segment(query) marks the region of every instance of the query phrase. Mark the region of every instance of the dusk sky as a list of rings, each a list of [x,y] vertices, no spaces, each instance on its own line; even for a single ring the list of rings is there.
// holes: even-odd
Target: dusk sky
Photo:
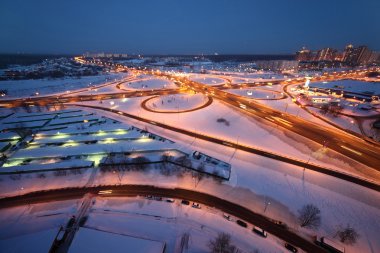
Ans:
[[[293,53],[303,46],[314,49],[330,46],[341,49],[348,43],[356,45],[368,45],[370,49],[380,50],[380,0],[349,1],[339,0],[318,0],[311,1],[299,0],[225,1],[221,0],[213,1],[198,0],[190,1],[167,0],[133,1],[116,0],[112,1],[97,0],[87,1],[66,0],[62,1],[40,0],[0,0],[0,53],[65,53],[102,52],[152,54],[211,54],[216,52],[220,54],[282,54]]]

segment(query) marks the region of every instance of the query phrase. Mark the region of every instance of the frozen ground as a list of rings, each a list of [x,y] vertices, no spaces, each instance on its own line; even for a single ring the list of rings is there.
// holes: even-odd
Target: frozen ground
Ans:
[[[141,90],[148,89],[146,90],[162,89],[177,88],[177,86],[171,81],[165,78],[159,78],[151,76],[146,77],[142,76],[140,79],[129,81],[126,82],[120,85],[120,88],[126,90]]]
[[[354,117],[362,117],[364,121],[366,117],[372,117],[376,115],[380,115],[378,111],[376,110],[377,104],[376,102],[369,103],[351,99],[340,98],[340,102],[339,103],[342,107],[341,113],[335,116],[330,113],[321,113],[321,111],[318,107],[318,105],[312,106],[308,105],[307,108],[310,111],[315,115],[322,118],[331,123],[339,126],[342,128],[361,134],[363,134],[360,129],[357,121]],[[318,93],[312,91],[308,91],[310,96],[326,96],[326,94]],[[368,132],[372,130],[368,124],[364,124],[363,127],[364,132]],[[290,97],[288,100],[284,100],[288,103],[288,105],[284,104],[286,109],[289,105],[294,107],[294,103],[290,101]],[[274,103],[274,108],[281,109],[282,106],[278,107],[277,105],[284,102],[277,101],[277,103]],[[310,103],[309,101],[301,99],[300,102],[305,105]],[[289,91],[297,85],[290,85],[288,88]],[[305,113],[299,115],[306,116],[308,113],[310,119],[310,113],[303,112]],[[292,91],[293,96],[297,96],[299,93]],[[269,101],[259,101],[269,104],[272,103]],[[320,83],[326,85],[333,83]],[[372,85],[376,85],[376,83],[372,83]],[[360,83],[354,85],[361,85]],[[314,116],[315,120],[318,119]],[[366,109],[361,109],[364,107]],[[348,81],[344,80],[343,82]],[[357,86],[350,86],[353,87]]]
[[[309,234],[313,234],[333,236],[336,231],[338,225],[352,224],[363,236],[355,247],[345,247],[352,252],[361,249],[365,252],[376,252],[380,245],[377,241],[376,235],[380,229],[380,223],[371,221],[380,219],[380,195],[376,192],[370,191],[343,181],[309,171],[305,171],[300,168],[242,152],[197,140],[189,144],[186,139],[166,131],[156,130],[161,134],[175,139],[186,147],[203,152],[207,152],[213,156],[221,159],[225,157],[234,157],[230,161],[233,167],[233,175],[228,185],[215,185],[207,179],[199,183],[195,189],[208,192],[248,207],[262,214],[266,203],[271,202],[265,214],[272,218],[284,221],[293,229],[298,230],[295,218],[298,209],[303,205],[309,203],[315,203],[322,211],[322,228],[318,231],[303,231]],[[183,187],[194,189],[195,185],[191,177],[173,180],[153,173],[148,176],[132,175],[122,177],[122,183],[135,183],[146,184],[153,181],[155,185],[174,187]],[[105,174],[94,183],[103,185],[103,182],[119,182],[117,175]]]
[[[341,81],[327,82],[313,82],[310,84],[310,88],[311,87],[332,88],[339,89],[339,88],[335,86],[343,86],[343,90],[352,92],[365,93],[372,93],[375,95],[380,95],[380,82],[366,82],[354,80],[339,80]]]
[[[269,236],[265,239],[250,232],[251,226],[247,229],[241,228],[233,221],[228,221],[224,219],[221,212],[213,208],[201,205],[201,210],[180,204],[180,200],[170,203],[163,201],[148,200],[143,198],[98,198],[93,208],[88,221],[85,226],[89,228],[93,228],[111,232],[124,234],[141,238],[166,242],[166,248],[168,252],[181,252],[181,240],[187,233],[189,238],[187,252],[208,252],[207,241],[216,237],[219,232],[226,232],[231,235],[232,243],[238,247],[242,252],[252,252],[255,248],[261,252],[285,252],[281,240],[274,237]]]
[[[39,92],[38,96],[43,96],[72,91],[77,89],[86,88],[92,85],[96,85],[117,79],[121,79],[127,75],[123,73],[110,73],[96,76],[92,76],[77,78],[48,79],[32,80],[14,80],[0,81],[0,88],[8,90],[8,95],[0,98],[5,99],[20,97],[25,97],[36,96],[36,92]]]
[[[214,86],[215,85],[221,85],[226,83],[228,81],[224,79],[219,77],[212,76],[200,74],[196,74],[198,75],[192,75],[188,78],[193,81],[198,82],[205,84]]]
[[[232,89],[226,90],[226,91],[231,93],[249,98],[256,99],[278,99],[282,97],[282,93],[278,92],[272,90],[260,88],[242,88],[240,89]]]
[[[76,234],[72,244],[71,245],[68,252],[73,253],[91,252],[92,253],[102,253],[106,252],[119,253],[131,252],[136,253],[162,253],[164,249],[164,243],[147,239],[143,239],[131,236],[110,232],[106,232],[98,230],[85,228],[80,228]]]
[[[377,252],[380,248],[377,236],[380,230],[380,198],[379,194],[337,179],[265,158],[207,142],[193,139],[149,125],[142,124],[133,120],[129,120],[116,114],[104,113],[104,115],[126,123],[130,125],[134,125],[160,135],[176,141],[179,148],[183,150],[197,150],[222,160],[228,160],[233,166],[231,179],[228,183],[216,184],[212,179],[205,179],[196,185],[190,175],[180,178],[176,176],[167,177],[160,174],[155,170],[151,170],[145,173],[127,172],[121,177],[113,173],[101,174],[95,170],[96,176],[91,184],[117,184],[121,183],[150,184],[172,187],[180,187],[204,191],[243,205],[259,213],[263,213],[267,202],[271,202],[265,214],[272,218],[281,220],[288,224],[292,230],[312,234],[333,236],[336,231],[337,226],[349,223],[357,229],[361,236],[359,242],[354,247],[346,246],[348,252]],[[75,175],[70,173],[64,176],[57,176],[47,173],[45,178],[41,178],[36,174],[23,176],[19,179],[12,179],[8,176],[0,176],[0,188],[2,196],[6,195],[44,189],[57,188],[81,185],[86,185],[94,171],[89,169]],[[207,125],[222,134],[230,127],[224,126],[217,127],[212,122],[223,113],[240,134],[245,127],[251,136],[257,131],[261,131],[259,122],[241,121],[235,121],[231,119],[231,111],[219,108],[217,114],[196,115],[198,127],[207,131]],[[322,212],[322,226],[318,231],[306,230],[299,231],[295,217],[297,210],[307,203],[312,203],[318,206]],[[115,215],[108,220],[112,223],[120,220]],[[123,219],[128,229],[130,219]],[[133,108],[128,105],[129,112],[133,112]],[[279,148],[278,141],[272,146]],[[243,117],[237,113],[236,120]],[[247,134],[242,140],[247,142]],[[169,121],[169,116],[164,118]],[[176,122],[174,117],[171,122]],[[240,240],[241,236],[235,236]],[[189,119],[186,123],[191,124]],[[210,118],[209,122],[205,118]]]
[[[78,202],[74,200],[63,201],[15,207],[0,210],[0,220],[1,224],[0,233],[0,251],[5,253],[12,252],[18,253],[39,252],[48,252],[56,235],[57,235],[60,225],[65,225],[69,218],[77,208]]]
[[[331,150],[324,149],[319,145],[300,136],[281,129],[277,125],[250,118],[239,112],[231,109],[227,106],[217,101],[204,109],[186,113],[176,114],[168,114],[164,117],[159,113],[154,113],[140,109],[139,99],[132,98],[125,102],[121,100],[114,100],[115,105],[114,108],[118,110],[123,110],[128,113],[151,119],[163,123],[183,128],[192,131],[197,132],[238,143],[261,148],[288,156],[293,157],[321,165],[338,170],[359,175],[363,177],[374,179],[380,179],[379,173]],[[99,106],[98,102],[84,102],[82,103]],[[217,122],[220,118],[224,119],[229,123]],[[314,117],[305,112],[309,117]],[[328,124],[319,120],[326,125]]]
[[[147,102],[146,105],[149,109],[156,111],[180,111],[193,109],[201,106],[208,101],[207,97],[202,94],[177,94],[173,95],[169,95],[159,96],[152,99]]]

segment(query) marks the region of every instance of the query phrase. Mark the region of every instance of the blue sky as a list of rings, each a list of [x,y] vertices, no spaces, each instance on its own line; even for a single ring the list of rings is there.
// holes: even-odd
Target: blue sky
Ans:
[[[304,45],[312,49],[330,46],[342,49],[348,42],[357,45],[364,44],[375,50],[380,50],[380,1],[376,0],[328,0],[263,0],[259,1],[227,0],[212,1],[202,0],[138,0],[134,1],[108,0],[77,1],[73,0],[0,0],[0,52],[5,53],[23,52],[28,53],[82,53],[86,51],[95,52],[137,53],[144,54],[198,54],[202,53],[237,54],[281,54],[292,53]]]

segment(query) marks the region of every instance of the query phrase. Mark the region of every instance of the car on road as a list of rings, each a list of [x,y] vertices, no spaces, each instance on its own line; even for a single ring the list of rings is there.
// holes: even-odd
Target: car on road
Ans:
[[[62,226],[61,226],[59,231],[55,239],[57,242],[60,242],[64,240],[65,238],[66,232],[63,228]]]
[[[193,208],[201,209],[201,205],[198,203],[193,202],[192,205]]]
[[[285,248],[292,252],[297,253],[298,252],[297,248],[292,245],[288,243],[285,243]]]
[[[247,223],[243,221],[239,220],[237,220],[236,223],[240,226],[246,228],[247,228]]]
[[[72,215],[72,216],[69,221],[68,221],[66,225],[66,229],[70,229],[74,224],[76,220],[76,216],[74,215]]]
[[[267,237],[267,233],[266,231],[259,227],[254,226],[252,230],[252,232],[253,232],[265,238]]]
[[[151,200],[162,201],[162,197],[157,196],[147,195],[146,198],[147,199]]]
[[[191,203],[187,200],[183,200],[182,199],[181,204],[185,205],[189,205]]]
[[[226,220],[231,221],[232,219],[230,215],[225,213],[223,213],[223,216]]]

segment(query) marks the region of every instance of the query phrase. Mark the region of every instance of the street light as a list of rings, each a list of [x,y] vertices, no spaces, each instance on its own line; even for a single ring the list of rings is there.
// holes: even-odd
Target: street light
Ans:
[[[266,212],[267,208],[271,203],[269,201],[265,203],[264,214]]]

